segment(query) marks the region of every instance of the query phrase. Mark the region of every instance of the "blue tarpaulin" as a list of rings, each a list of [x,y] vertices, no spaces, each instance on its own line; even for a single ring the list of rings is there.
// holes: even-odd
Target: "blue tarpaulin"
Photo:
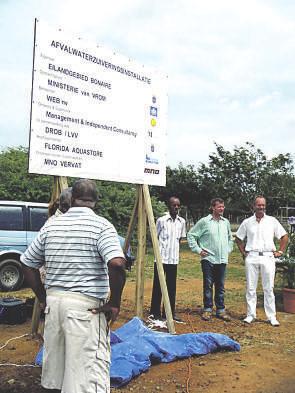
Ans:
[[[112,387],[119,387],[126,384],[132,379],[148,369],[154,363],[167,363],[175,360],[189,357],[193,355],[204,355],[209,353],[223,350],[232,351],[240,351],[240,345],[235,341],[225,335],[214,333],[190,333],[178,335],[153,331],[145,326],[139,318],[135,317],[134,318],[111,334],[111,383]],[[40,365],[42,364],[42,348],[37,355],[35,362]]]

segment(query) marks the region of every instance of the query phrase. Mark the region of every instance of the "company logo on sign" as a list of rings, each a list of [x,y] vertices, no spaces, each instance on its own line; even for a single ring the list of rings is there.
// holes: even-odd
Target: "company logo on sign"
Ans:
[[[145,168],[144,171],[144,173],[147,173],[157,175],[160,173],[160,170],[156,169],[149,168]]]
[[[150,108],[150,115],[152,116],[157,117],[157,108],[152,106]]]
[[[159,165],[157,164],[159,164],[159,160],[155,158],[153,158],[147,155],[149,154],[146,154],[146,155],[146,163],[153,164]]]
[[[155,157],[154,158],[155,149],[156,151],[155,146],[156,145],[152,144],[150,146],[150,152],[152,153],[147,153],[146,156],[146,163],[153,164],[154,164],[158,165],[159,163],[159,159]]]

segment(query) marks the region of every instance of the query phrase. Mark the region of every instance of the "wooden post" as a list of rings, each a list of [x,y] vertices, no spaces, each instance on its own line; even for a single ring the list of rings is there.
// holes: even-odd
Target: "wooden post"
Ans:
[[[135,304],[136,314],[139,318],[143,318],[144,293],[144,262],[146,251],[146,212],[144,204],[144,199],[143,194],[141,186],[138,190],[138,243],[137,252],[136,275],[136,295]]]
[[[126,251],[128,247],[126,247],[129,243],[136,216],[138,215],[138,243],[136,267],[136,286],[135,303],[136,313],[139,317],[143,317],[144,269],[143,261],[145,256],[146,242],[146,220],[148,220],[152,241],[154,254],[156,259],[157,266],[161,290],[162,291],[164,307],[166,315],[168,329],[171,334],[175,334],[175,329],[165,278],[159,247],[158,239],[150,196],[148,186],[146,185],[139,185],[138,187],[137,196],[128,229],[124,247],[124,251]]]
[[[137,189],[136,198],[134,206],[129,223],[125,240],[123,248],[123,252],[126,253],[127,253],[131,238],[135,223],[138,211],[138,203],[140,190],[140,186],[137,186]]]
[[[38,332],[39,325],[40,319],[40,315],[41,311],[39,301],[37,297],[35,297],[35,299],[32,316],[31,331],[32,336],[35,337]]]
[[[58,199],[60,194],[62,190],[68,187],[67,177],[54,176],[53,190],[52,191],[51,199],[50,203],[54,202]],[[31,332],[32,336],[35,336],[38,332],[40,320],[40,314],[41,312],[39,302],[36,296],[35,299],[33,310],[31,328]]]
[[[54,180],[53,186],[51,198],[51,202],[53,202],[58,199],[60,194],[62,190],[68,187],[67,177],[58,176],[54,176],[53,182]]]
[[[149,190],[147,185],[143,185],[144,203],[147,215],[153,246],[154,253],[155,255],[158,273],[159,279],[163,300],[164,307],[167,320],[167,325],[168,329],[171,334],[175,334],[175,330],[173,318],[170,303],[167,289],[162,261],[159,248],[159,245],[156,228],[154,217]]]

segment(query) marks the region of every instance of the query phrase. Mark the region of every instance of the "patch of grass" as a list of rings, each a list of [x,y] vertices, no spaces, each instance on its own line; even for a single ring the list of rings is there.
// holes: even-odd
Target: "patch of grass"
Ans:
[[[244,262],[235,244],[233,252],[229,255],[229,263],[227,267],[226,280],[225,284],[226,290],[225,300],[228,307],[238,303],[245,303],[246,279]],[[200,256],[196,254],[192,253],[186,241],[181,243],[180,250],[180,262],[178,266],[178,280],[192,280],[196,279],[202,281],[202,272],[200,260]],[[187,290],[182,292],[180,300],[179,296],[177,301],[179,306],[188,307],[195,307],[202,303],[202,287],[201,285],[197,287],[188,286]],[[148,248],[145,260],[145,279],[153,279],[154,257],[152,248]],[[263,292],[260,278],[257,290],[258,306],[263,306]],[[277,303],[281,304],[280,294],[281,284],[280,277],[279,274],[276,278],[276,287]],[[133,281],[135,280],[136,273],[136,267],[133,267],[131,272],[128,275],[128,280]]]
[[[180,246],[180,262],[178,266],[178,279],[187,278],[195,278],[202,279],[202,272],[200,260],[200,256],[192,252],[189,247],[186,241],[183,241]],[[240,281],[245,279],[244,267],[242,258],[236,246],[235,245],[234,250],[229,257],[229,263],[227,271],[227,279],[232,280],[236,280]],[[147,253],[145,259],[145,278],[152,278],[153,276],[154,257],[152,248],[148,248]],[[136,267],[133,267],[131,272],[127,274],[130,279],[135,279],[135,271]]]

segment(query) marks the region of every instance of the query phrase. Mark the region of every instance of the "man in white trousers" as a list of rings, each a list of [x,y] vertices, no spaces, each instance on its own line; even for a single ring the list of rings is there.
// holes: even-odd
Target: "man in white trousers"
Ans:
[[[240,226],[236,234],[236,241],[240,251],[245,261],[247,288],[246,292],[247,310],[247,316],[243,322],[250,324],[256,319],[256,308],[257,298],[256,291],[259,275],[261,271],[262,284],[264,293],[264,307],[267,318],[272,326],[280,326],[276,316],[275,298],[273,290],[275,275],[275,258],[282,256],[286,248],[288,241],[288,235],[283,227],[276,218],[265,214],[266,204],[266,199],[262,196],[257,196],[254,201],[254,215],[244,220]],[[274,242],[274,238],[279,239],[279,249],[277,250]]]

